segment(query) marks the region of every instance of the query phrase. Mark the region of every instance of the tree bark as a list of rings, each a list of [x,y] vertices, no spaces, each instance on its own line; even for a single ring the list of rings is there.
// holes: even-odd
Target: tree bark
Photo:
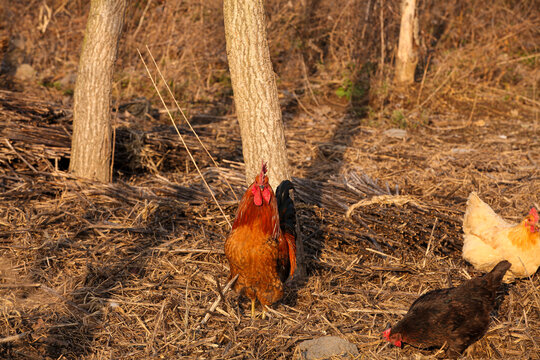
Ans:
[[[410,84],[414,82],[414,75],[418,59],[417,51],[418,43],[418,21],[416,13],[416,0],[402,0],[401,8],[402,14],[400,30],[399,43],[396,61],[395,77],[398,84]]]
[[[112,127],[110,118],[111,88],[114,65],[117,55],[118,41],[121,34],[126,6],[126,0],[92,0],[81,53],[74,95],[74,117],[71,158],[70,163],[70,172],[78,176],[98,181],[109,182],[111,178]]]
[[[280,182],[290,177],[282,119],[275,77],[272,67],[267,39],[265,15],[264,11],[263,0],[224,0],[224,18],[227,52],[237,116],[240,126],[244,160],[246,167],[246,182],[250,184],[261,169],[262,161],[268,161],[269,180],[272,187],[275,191]],[[297,220],[297,238],[296,242],[297,256],[297,270],[294,275],[294,279],[303,279],[306,273],[305,269],[302,237]]]
[[[267,40],[264,9],[262,0],[224,0],[224,15],[227,52],[237,116],[240,125],[244,159],[246,167],[246,183],[251,183],[260,170],[262,161],[268,161],[270,184],[274,190],[281,181],[290,178],[285,142],[282,120],[275,77],[272,67]]]

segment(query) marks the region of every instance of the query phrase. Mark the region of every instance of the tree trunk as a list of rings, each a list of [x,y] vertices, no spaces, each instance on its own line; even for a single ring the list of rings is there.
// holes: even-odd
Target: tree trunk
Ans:
[[[282,120],[275,77],[272,67],[267,39],[263,0],[224,0],[224,18],[227,52],[237,116],[240,126],[244,160],[246,167],[246,181],[249,185],[261,169],[262,161],[268,161],[269,180],[272,187],[275,191],[280,182],[290,177]],[[303,257],[303,246],[301,233],[297,224],[297,270],[295,274],[295,279],[302,279],[305,275],[305,267]]]
[[[402,0],[401,8],[402,14],[399,41],[399,45],[397,54],[395,74],[397,84],[410,84],[414,82],[414,75],[418,59],[417,51],[418,43],[418,21],[416,13],[416,0]]]
[[[70,165],[70,171],[77,176],[105,182],[109,182],[111,178],[111,147],[112,130],[110,117],[111,93],[111,88],[114,64],[117,56],[118,41],[121,34],[126,6],[126,0],[92,0],[79,62],[77,78],[74,95],[74,112],[72,146]]]
[[[224,0],[224,15],[227,52],[237,116],[240,125],[244,159],[246,167],[246,181],[250,184],[260,171],[263,160],[268,162],[270,184],[274,190],[281,181],[290,178],[282,121],[274,72],[272,68],[267,40],[263,0]]]

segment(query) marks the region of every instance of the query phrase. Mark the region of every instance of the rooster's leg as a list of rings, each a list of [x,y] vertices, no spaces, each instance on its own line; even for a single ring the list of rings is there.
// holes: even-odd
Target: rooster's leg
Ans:
[[[253,320],[255,317],[255,299],[251,299],[251,314]]]
[[[266,311],[265,313],[266,309],[266,307],[267,306],[263,305],[263,309],[262,311],[261,318],[264,320],[266,317]]]

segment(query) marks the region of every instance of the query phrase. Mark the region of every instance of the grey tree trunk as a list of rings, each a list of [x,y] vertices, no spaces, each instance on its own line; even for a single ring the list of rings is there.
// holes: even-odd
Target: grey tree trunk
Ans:
[[[267,39],[264,9],[262,0],[224,0],[224,13],[227,53],[238,120],[240,125],[244,159],[246,166],[246,180],[249,184],[260,171],[263,160],[268,162],[270,184],[274,190],[281,181],[290,178],[281,114],[275,77],[271,64]]]
[[[110,117],[111,97],[111,88],[114,65],[117,55],[118,41],[121,34],[126,6],[126,0],[92,0],[79,62],[77,78],[74,95],[74,117],[70,167],[70,171],[77,176],[100,181],[107,182],[111,181],[111,166],[112,130]]]
[[[241,132],[244,162],[246,166],[246,181],[249,185],[261,169],[262,161],[268,161],[269,178],[270,184],[275,191],[280,182],[290,177],[282,119],[275,77],[272,67],[267,39],[265,14],[262,0],[224,0],[224,19],[228,62],[230,70],[236,110]],[[297,270],[294,277],[301,280],[305,275],[305,267],[303,259],[303,246],[301,234],[297,225]]]
[[[418,43],[418,21],[416,13],[416,0],[402,0],[401,8],[402,14],[398,50],[396,60],[395,76],[397,84],[410,84],[414,82],[414,75],[418,59],[417,51]]]

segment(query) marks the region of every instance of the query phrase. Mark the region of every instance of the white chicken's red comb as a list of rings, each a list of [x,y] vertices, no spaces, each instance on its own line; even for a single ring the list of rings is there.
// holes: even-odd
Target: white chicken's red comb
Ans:
[[[389,334],[390,336],[391,328],[389,328],[382,333],[382,334],[385,339],[389,341],[390,341]]]

